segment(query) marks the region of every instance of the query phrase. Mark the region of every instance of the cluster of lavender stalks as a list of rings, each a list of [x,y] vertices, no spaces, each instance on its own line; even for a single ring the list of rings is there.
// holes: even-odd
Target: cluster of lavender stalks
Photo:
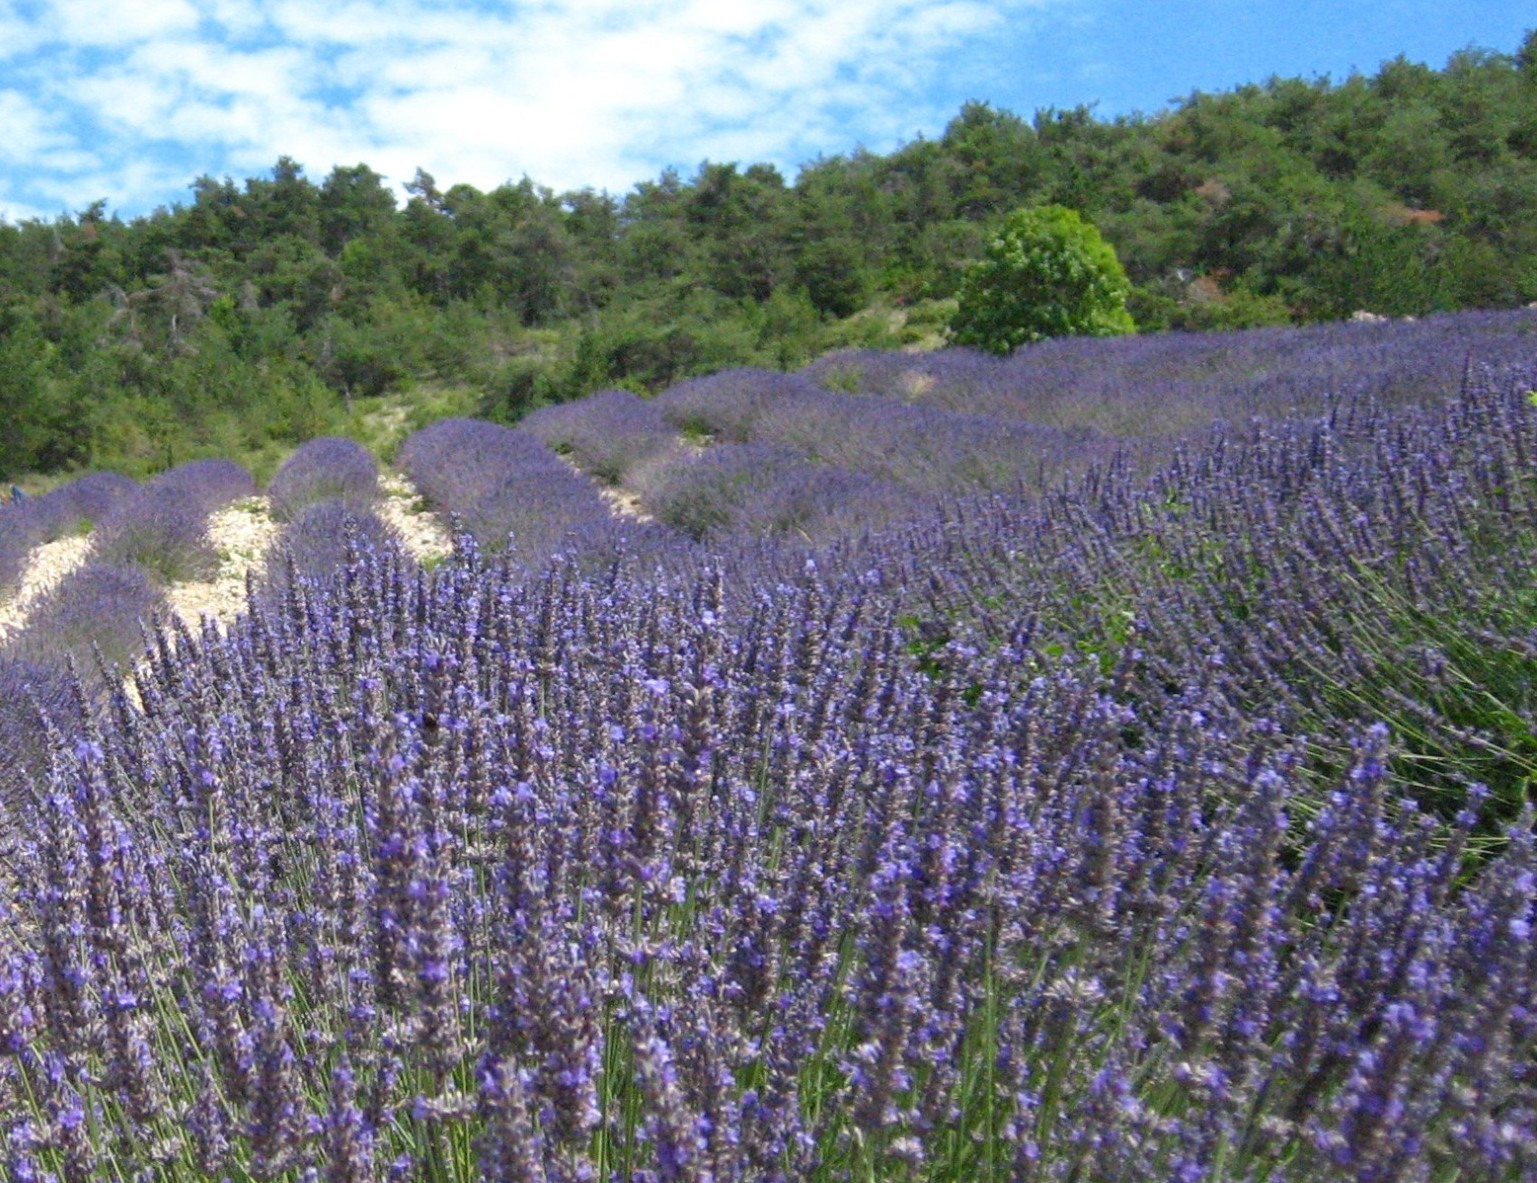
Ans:
[[[1485,670],[1501,711],[1526,724],[1536,643],[1494,581],[1533,551],[1534,370],[1486,372],[1443,410],[1400,416],[1366,404],[1293,434],[1218,437],[1145,486],[1107,469],[1059,500],[955,503],[929,524],[808,554],[590,564],[556,546],[538,571],[461,533],[454,557],[429,574],[351,528],[341,578],[293,578],[226,631],[161,630],[128,693],[52,706],[53,766],[6,840],[0,946],[0,1170],[9,1179],[982,1180],[1525,1180],[1537,1173],[1537,854],[1526,784],[1488,790],[1457,775],[1458,742],[1483,756],[1508,719],[1447,717],[1446,670]],[[1402,684],[1377,649],[1457,608],[1490,654],[1404,652]],[[1412,782],[1402,765],[1417,707],[1439,719],[1433,768]],[[1340,689],[1367,667],[1401,717],[1390,730]],[[454,438],[492,438],[457,424],[418,444],[416,463]],[[1399,631],[1351,627],[1375,601]],[[499,477],[477,504],[508,496]]]

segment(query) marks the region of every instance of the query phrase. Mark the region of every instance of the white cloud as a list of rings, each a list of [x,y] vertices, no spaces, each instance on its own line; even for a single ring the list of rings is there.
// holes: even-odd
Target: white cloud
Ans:
[[[0,128],[4,128],[4,134],[0,136],[0,160],[23,166],[64,141],[64,136],[56,127],[52,127],[49,115],[30,97],[13,90],[0,90]]]
[[[118,0],[56,0],[51,5],[45,6],[46,18],[38,24],[52,37],[72,45],[117,46],[156,37],[188,32],[197,28],[199,21],[197,9],[185,0],[134,0],[131,4]]]
[[[194,173],[264,168],[286,153],[319,176],[335,164],[366,161],[399,182],[421,165],[443,180],[489,187],[525,174],[558,189],[590,185],[622,191],[672,161],[690,167],[702,158],[776,161],[789,170],[805,156],[904,135],[951,112],[924,107],[941,55],[1042,10],[1081,4],[1082,0],[549,0],[529,3],[446,4],[423,0],[202,0],[54,0],[31,25],[5,15],[17,37],[0,40],[0,72],[27,79],[37,103],[20,106],[2,158],[24,161],[35,152],[79,151],[104,166],[133,162],[113,200],[152,205],[183,188]],[[52,185],[72,189],[69,170],[57,163]],[[67,125],[74,142],[57,140]]]

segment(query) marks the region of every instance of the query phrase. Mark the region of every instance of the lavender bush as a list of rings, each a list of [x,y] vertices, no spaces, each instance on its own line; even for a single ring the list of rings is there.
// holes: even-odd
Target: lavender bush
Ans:
[[[394,529],[371,509],[341,498],[310,503],[283,529],[267,552],[261,585],[268,597],[281,598],[292,593],[295,583],[312,589],[345,574],[349,563],[358,560],[360,553],[403,553],[401,542]]]
[[[39,600],[32,609],[25,629],[7,639],[0,657],[18,658],[61,670],[70,661],[88,676],[130,663],[143,647],[144,627],[166,611],[164,594],[144,569],[136,565],[111,563],[94,557]]]
[[[10,831],[0,876],[0,1152],[8,1178],[723,1180],[1526,1180],[1537,1176],[1537,819],[1532,796],[1532,638],[1537,368],[1470,367],[1446,404],[1416,408],[1348,395],[1326,417],[1214,432],[1146,481],[1126,457],[1046,496],[948,499],[903,528],[786,546],[728,527],[652,566],[581,559],[612,520],[588,515],[538,569],[485,558],[471,533],[429,574],[389,549],[351,546],[339,578],[300,579],[227,629],[159,631],[124,694],[76,697],[82,713],[48,736],[49,765],[24,794],[47,822]],[[404,451],[440,504],[467,507],[560,461],[525,437],[461,421],[412,439]],[[700,458],[752,481],[817,466],[760,445],[713,444]]]
[[[818,543],[840,534],[875,529],[917,512],[918,497],[867,475],[808,462],[794,450],[757,444],[716,444],[696,456],[647,471],[639,489],[644,505],[662,522],[695,540],[769,536],[791,537]]]
[[[220,556],[208,536],[207,511],[199,496],[181,487],[158,488],[150,484],[116,504],[95,530],[93,556],[109,564],[134,564],[148,573],[161,585],[210,579],[217,572]]]
[[[94,557],[109,565],[138,567],[161,585],[210,579],[217,571],[221,557],[206,533],[208,515],[235,500],[255,493],[256,488],[250,475],[238,465],[228,461],[208,460],[188,463],[163,472],[138,489],[115,500],[94,531]]]
[[[645,400],[626,390],[603,391],[578,401],[541,408],[520,421],[520,428],[535,436],[557,453],[565,455],[584,472],[608,484],[623,484],[637,466],[678,447],[678,437],[655,401]]]
[[[1191,690],[1141,735],[1119,671],[1067,660],[1020,683],[1025,651],[957,652],[971,685],[926,676],[903,657],[877,585],[811,575],[732,608],[709,579],[663,587],[554,571],[533,586],[464,558],[429,584],[385,562],[359,565],[350,589],[161,648],[138,684],[144,707],[83,728],[63,747],[44,792],[52,823],[16,844],[13,924],[3,930],[4,1107],[11,1174],[172,1172],[296,1179],[311,1171],[390,1177],[1014,1179],[1087,1172],[1128,1179],[1234,1176],[1385,1180],[1462,1171],[1514,1181],[1533,1169],[1533,855],[1529,812],[1498,855],[1469,877],[1461,860],[1474,813],[1441,828],[1393,791],[1385,729],[1364,732],[1322,809],[1295,812],[1314,792],[1296,742]]]
[[[63,671],[12,657],[0,655],[0,833],[13,833],[30,813],[32,785],[45,782],[48,771],[48,750],[47,733],[50,726],[69,733],[80,724],[79,704]]]
[[[245,469],[235,462],[222,459],[208,459],[185,463],[156,475],[146,486],[154,492],[187,496],[206,515],[242,498],[253,496],[259,491],[253,479]]]
[[[113,473],[85,474],[48,493],[6,506],[0,512],[0,597],[20,583],[32,550],[38,545],[86,530],[106,516],[114,505],[137,490],[137,484],[129,478]]]
[[[501,554],[509,549],[520,564],[536,570],[580,531],[607,522],[612,514],[591,482],[569,468],[533,434],[481,421],[453,419],[431,424],[404,441],[397,456],[398,463],[427,498],[441,511],[456,516],[481,549],[490,554]]]
[[[1470,357],[1493,369],[1530,364],[1537,319],[1530,310],[1433,315],[1415,323],[1344,323],[1214,334],[1170,333],[1112,339],[1065,338],[1037,343],[1004,360],[963,348],[922,355],[875,351],[851,351],[825,356],[802,370],[800,376],[838,392],[873,395],[940,409],[1068,428],[1091,428],[1133,444],[1178,439],[1222,421],[1235,424],[1319,415],[1344,400],[1374,399],[1391,406],[1419,406],[1456,388]],[[1162,463],[1166,447],[1147,449],[1148,463]]]
[[[323,437],[308,441],[295,450],[274,475],[267,488],[273,518],[283,522],[292,522],[309,506],[329,501],[340,501],[355,509],[364,509],[379,496],[378,467],[371,453],[355,441],[338,437]]]
[[[657,396],[655,404],[668,424],[689,436],[731,443],[747,443],[753,438],[753,428],[758,419],[781,400],[815,393],[816,385],[805,377],[771,371],[744,368],[729,370],[677,384]]]
[[[930,492],[955,494],[1025,486],[1036,490],[1056,485],[1066,476],[1107,460],[1113,450],[1092,429],[1073,430],[905,405],[881,398],[805,390],[780,398],[760,412],[748,433],[753,442],[791,448],[811,461],[864,473],[885,482]]]
[[[137,483],[128,477],[113,472],[93,472],[77,477],[40,498],[28,499],[21,508],[40,502],[60,502],[74,518],[70,528],[88,529],[91,524],[102,520],[113,507],[137,488]]]

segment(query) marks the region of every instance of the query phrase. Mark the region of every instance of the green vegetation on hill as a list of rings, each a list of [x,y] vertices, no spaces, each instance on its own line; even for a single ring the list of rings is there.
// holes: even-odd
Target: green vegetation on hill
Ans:
[[[1139,329],[1223,328],[1341,318],[1360,308],[1397,316],[1474,307],[1511,307],[1537,299],[1537,32],[1513,55],[1466,50],[1439,71],[1399,59],[1345,81],[1276,79],[1215,95],[1195,94],[1158,115],[1099,121],[1087,107],[1040,111],[1028,120],[979,102],[965,105],[938,140],[919,139],[883,157],[860,150],[808,163],[791,183],[771,166],[705,162],[690,180],[670,171],[620,197],[588,190],[557,194],[527,178],[486,192],[417,173],[403,206],[367,164],[336,168],[318,185],[285,156],[266,178],[196,180],[190,202],[124,222],[99,203],[51,222],[0,223],[0,395],[8,427],[0,441],[0,480],[91,465],[143,476],[201,455],[241,456],[259,473],[293,443],[331,432],[368,437],[393,407],[427,389],[442,410],[513,421],[532,407],[615,386],[649,393],[689,376],[741,365],[793,369],[831,348],[939,343],[962,275],[1012,209],[1057,204],[1080,212],[1117,252],[1132,285],[1128,307]]]

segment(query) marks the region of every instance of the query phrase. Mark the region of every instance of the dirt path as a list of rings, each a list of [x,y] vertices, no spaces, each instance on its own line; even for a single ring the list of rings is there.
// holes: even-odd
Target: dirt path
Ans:
[[[234,503],[210,516],[208,526],[209,539],[220,555],[220,566],[212,581],[176,584],[166,590],[171,609],[195,632],[204,616],[211,616],[222,622],[229,621],[246,607],[246,574],[250,569],[259,567],[280,526],[271,519],[268,498],[252,497]]]

